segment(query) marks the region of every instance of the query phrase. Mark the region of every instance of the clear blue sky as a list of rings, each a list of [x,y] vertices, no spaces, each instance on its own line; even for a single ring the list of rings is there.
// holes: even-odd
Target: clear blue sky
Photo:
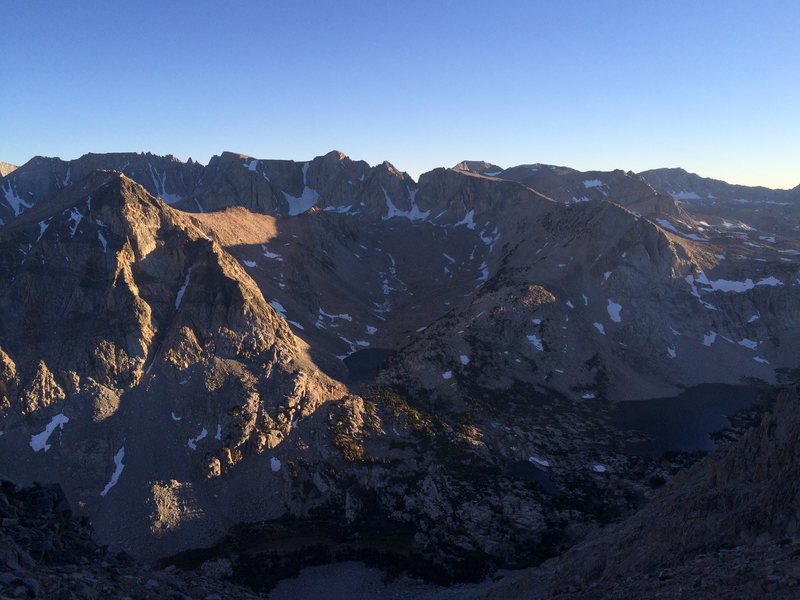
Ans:
[[[19,164],[38,154],[73,159],[88,151],[150,151],[203,161],[227,149],[263,158],[307,159],[335,148],[372,164],[387,160],[413,175],[465,159],[482,159],[506,166],[536,162],[563,164],[582,169],[645,169],[672,165],[738,183],[793,187],[800,181],[800,1],[670,0],[569,0],[501,2],[438,1],[261,0],[160,2],[0,0],[3,25],[0,36],[0,160]]]

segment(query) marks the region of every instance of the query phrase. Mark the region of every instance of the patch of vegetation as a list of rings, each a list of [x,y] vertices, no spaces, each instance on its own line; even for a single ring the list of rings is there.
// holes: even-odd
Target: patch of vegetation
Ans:
[[[433,435],[435,417],[412,406],[406,399],[407,395],[402,396],[395,390],[387,387],[375,386],[366,390],[365,396],[367,402],[377,407],[385,407],[396,420],[403,420],[412,430],[429,436]]]

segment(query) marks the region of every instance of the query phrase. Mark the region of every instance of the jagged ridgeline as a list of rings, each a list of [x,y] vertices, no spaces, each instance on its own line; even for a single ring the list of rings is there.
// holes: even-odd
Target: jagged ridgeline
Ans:
[[[626,452],[629,435],[613,426],[612,413],[620,400],[675,396],[680,388],[706,383],[775,382],[775,368],[796,368],[800,319],[798,192],[732,190],[680,173],[585,172],[539,164],[508,168],[472,160],[424,174],[416,181],[387,162],[374,167],[335,151],[306,162],[263,160],[226,152],[204,165],[150,154],[90,154],[72,161],[38,157],[0,176],[0,472],[18,481],[60,482],[73,506],[92,519],[99,541],[150,559],[212,544],[239,523],[268,522],[330,552],[355,531],[372,551],[419,558],[418,571],[457,579],[490,565],[520,566],[557,554],[596,525],[628,514],[641,504],[655,481],[671,477],[668,465]],[[389,548],[373,540],[387,530],[395,533]]]

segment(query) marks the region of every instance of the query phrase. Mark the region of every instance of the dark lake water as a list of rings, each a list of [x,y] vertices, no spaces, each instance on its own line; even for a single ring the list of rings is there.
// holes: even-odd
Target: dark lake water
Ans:
[[[378,370],[389,356],[394,352],[392,349],[380,348],[370,348],[362,350],[356,352],[347,357],[343,361],[348,369],[348,383],[365,383],[373,379]]]
[[[762,388],[719,384],[703,384],[686,390],[676,397],[639,401],[626,401],[618,403],[612,415],[611,425],[620,430],[635,430],[646,434],[650,440],[628,444],[626,450],[631,454],[657,458],[667,451],[710,451],[716,446],[710,434],[729,425],[727,417],[756,403]]]
[[[530,481],[538,483],[545,492],[553,494],[557,493],[558,489],[555,483],[549,474],[543,469],[528,461],[517,461],[509,465],[507,471],[508,475],[514,478],[524,479]]]

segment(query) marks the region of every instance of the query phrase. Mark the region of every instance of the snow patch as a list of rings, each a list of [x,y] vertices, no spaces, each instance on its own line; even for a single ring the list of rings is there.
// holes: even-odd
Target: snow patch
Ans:
[[[660,226],[664,229],[666,229],[675,233],[679,233],[679,231],[668,221],[664,219],[656,218],[655,220],[658,224]]]
[[[109,481],[100,493],[101,497],[105,497],[108,493],[117,483],[121,475],[125,465],[122,462],[125,456],[125,449],[123,445],[114,456],[115,469]]]
[[[671,359],[675,359],[677,355],[676,350],[674,346],[668,346],[666,352],[667,350],[667,354]]]
[[[283,261],[283,257],[276,253],[270,252],[265,244],[261,246],[263,256],[267,258],[279,261]]]
[[[272,471],[272,472],[276,472],[280,471],[282,465],[281,461],[277,458],[275,457],[271,457],[270,460],[270,467]]]
[[[15,216],[19,216],[24,209],[25,208],[30,208],[33,206],[20,198],[17,194],[10,180],[6,190],[4,186],[0,188],[4,193],[6,201],[14,212]]]
[[[452,379],[453,375],[452,371],[448,371],[450,370],[443,372],[441,376],[442,376],[443,379],[448,380]]]
[[[255,261],[249,260],[242,260],[242,263],[246,266],[250,268],[253,268],[257,266],[257,264]]]
[[[61,412],[53,417],[46,427],[45,430],[38,434],[32,435],[29,443],[34,452],[42,450],[46,452],[50,449],[51,445],[47,443],[50,437],[57,427],[58,428],[63,431],[63,425],[70,421],[68,417]]]
[[[713,292],[717,291],[726,292],[743,293],[752,289],[757,286],[783,286],[783,282],[772,276],[760,279],[758,282],[754,283],[752,279],[748,278],[743,281],[728,280],[724,279],[714,280],[709,280],[702,271],[697,277],[690,275],[686,277],[686,281],[693,287],[693,295],[700,298],[694,285],[696,282],[706,286],[702,291],[709,292]]]
[[[474,230],[476,226],[474,220],[474,209],[469,211],[468,211],[462,220],[454,224],[453,226],[456,227],[464,225],[470,230]]]
[[[489,271],[487,262],[483,261],[480,267],[481,273],[477,280],[480,283],[487,281],[489,276]]]
[[[190,267],[186,275],[183,283],[181,287],[178,291],[176,297],[175,303],[175,307],[177,310],[180,306],[184,295],[186,290],[189,283],[192,270],[192,267]]]
[[[288,205],[287,215],[292,216],[297,216],[307,211],[311,208],[316,205],[319,200],[319,193],[315,190],[305,186],[300,197],[294,197],[286,192],[282,192]]]
[[[330,322],[330,326],[337,327],[336,320],[344,320],[350,322],[354,321],[353,320],[352,316],[347,313],[333,314],[328,313],[319,307],[317,320],[314,325],[319,329],[325,328],[323,318],[327,318]]]
[[[156,195],[162,199],[166,204],[173,204],[182,200],[182,197],[176,194],[170,194],[165,191],[166,172],[160,174],[152,165],[148,164],[156,193]]]
[[[783,286],[782,282],[776,278],[771,276],[760,280],[754,285],[759,286],[772,286],[774,287],[779,286]]]
[[[70,228],[70,237],[74,237],[75,234],[83,218],[82,213],[74,206],[70,211],[68,217],[69,222],[71,223]]]
[[[501,237],[498,229],[496,226],[491,233],[487,235],[486,232],[490,225],[487,223],[483,230],[479,235],[483,243],[489,247],[489,252],[491,253],[495,244]]]
[[[602,324],[598,322],[594,322],[593,324],[596,329],[603,335],[605,335],[604,327],[603,324]]]
[[[470,362],[470,358],[466,355],[461,354],[459,358],[461,364],[464,366],[468,365]]]
[[[406,218],[412,221],[424,220],[428,218],[430,214],[430,210],[424,212],[420,210],[416,203],[416,197],[417,191],[407,188],[410,206],[411,208],[407,211],[400,210],[393,202],[385,188],[381,184],[381,189],[383,192],[387,209],[387,214],[381,219],[388,220],[397,217]]]
[[[528,460],[530,462],[545,468],[549,468],[552,464],[546,459],[536,455],[531,455]]]
[[[352,205],[346,205],[344,206],[330,206],[323,208],[323,211],[328,212],[334,212],[340,214],[350,214],[350,210],[352,209]],[[356,212],[351,214],[357,214]]]
[[[270,306],[283,317],[286,318],[287,314],[285,309],[281,303],[276,300],[272,300],[268,302]]]
[[[620,313],[623,307],[609,298],[608,300],[607,311],[611,320],[617,323],[621,323],[621,318]]]
[[[47,229],[49,225],[49,220],[45,221],[41,221],[38,223],[40,228],[40,231],[36,241],[37,243],[41,239]]]
[[[710,331],[706,334],[704,334],[703,344],[708,347],[712,346],[715,342],[717,335],[717,333],[713,331]]]
[[[190,449],[195,450],[197,448],[196,444],[207,437],[208,433],[207,429],[203,428],[199,435],[195,438],[191,438],[188,440],[187,445]]]
[[[532,345],[533,345],[535,349],[539,351],[543,351],[543,344],[541,340],[537,335],[533,334],[534,335],[528,335],[527,338]]]
[[[769,362],[766,358],[758,356],[754,356],[753,359],[755,362],[763,364],[769,364]]]
[[[696,192],[690,191],[673,191],[668,193],[675,199],[678,200],[700,200],[701,198]]]

